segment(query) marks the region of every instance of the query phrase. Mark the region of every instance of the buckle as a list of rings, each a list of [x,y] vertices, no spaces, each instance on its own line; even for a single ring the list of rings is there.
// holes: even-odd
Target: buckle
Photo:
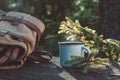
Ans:
[[[13,25],[18,25],[21,21],[23,18],[23,16],[16,16],[14,17],[13,18],[13,19],[11,23]]]
[[[9,31],[5,30],[1,29],[3,30],[0,30],[0,36],[2,36],[6,35]]]
[[[18,25],[21,21],[23,18],[23,16],[4,16],[0,17],[0,22],[2,20],[11,22],[12,25]]]
[[[21,21],[23,17],[24,16],[16,16],[14,17],[15,21]]]

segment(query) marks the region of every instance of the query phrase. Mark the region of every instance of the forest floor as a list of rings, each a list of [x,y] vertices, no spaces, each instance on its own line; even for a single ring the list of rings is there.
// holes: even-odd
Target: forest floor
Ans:
[[[89,73],[85,75],[86,74],[83,74],[81,69],[77,69],[63,68],[59,65],[59,58],[57,57],[53,57],[52,61],[49,63],[40,63],[30,62],[26,62],[21,68],[12,70],[0,70],[0,80],[120,80],[120,64],[118,64],[114,63],[109,65],[109,66],[101,68],[98,69],[94,68],[92,70],[91,69]]]

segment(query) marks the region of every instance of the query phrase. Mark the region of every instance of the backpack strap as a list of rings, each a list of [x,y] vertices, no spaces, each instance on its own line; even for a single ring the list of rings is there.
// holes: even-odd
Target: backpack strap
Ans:
[[[29,58],[39,62],[45,63],[50,61],[52,58],[52,54],[51,53],[46,51],[34,50],[33,54],[31,54],[27,57]],[[50,57],[48,58],[44,57],[46,56]]]

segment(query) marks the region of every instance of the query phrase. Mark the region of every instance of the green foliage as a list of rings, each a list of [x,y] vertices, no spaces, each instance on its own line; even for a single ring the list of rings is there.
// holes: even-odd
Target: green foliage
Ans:
[[[73,17],[71,17],[75,19],[79,19],[79,20],[81,23],[81,25],[86,26],[87,25],[92,27],[93,28],[98,29],[99,19],[100,18],[99,15],[99,7],[98,3],[99,5],[99,0],[74,0],[73,2],[73,6],[75,10],[74,9]]]
[[[40,45],[41,49],[43,49],[49,51],[53,53],[54,56],[58,50],[58,40],[60,39],[60,35],[59,37],[57,33],[58,29],[58,25],[59,26],[58,22],[55,22],[49,19],[47,19],[44,21],[46,25],[46,29],[42,36],[41,41],[41,47]]]
[[[82,64],[84,64],[85,67],[84,68],[83,72],[86,73],[87,73],[89,69],[88,69],[90,65],[100,65],[98,64],[102,65],[109,61],[116,61],[116,62],[120,61],[120,42],[119,40],[111,39],[104,39],[103,35],[98,35],[96,31],[87,27],[82,27],[77,19],[75,22],[70,19],[71,18],[66,17],[66,21],[62,21],[60,25],[60,27],[58,33],[59,34],[64,34],[65,38],[68,40],[78,40],[84,42],[87,47],[91,49],[91,53],[90,57],[73,57],[72,55],[71,60],[70,62],[75,63],[74,65],[78,66]]]

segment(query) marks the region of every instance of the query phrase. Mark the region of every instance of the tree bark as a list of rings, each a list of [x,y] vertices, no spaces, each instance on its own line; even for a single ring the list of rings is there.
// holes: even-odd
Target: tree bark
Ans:
[[[101,25],[102,23],[101,27],[102,26],[101,30],[103,31],[101,31],[105,36],[106,38],[110,38],[119,39],[120,41],[120,1],[118,0],[99,0],[100,4],[100,8],[101,18]]]

